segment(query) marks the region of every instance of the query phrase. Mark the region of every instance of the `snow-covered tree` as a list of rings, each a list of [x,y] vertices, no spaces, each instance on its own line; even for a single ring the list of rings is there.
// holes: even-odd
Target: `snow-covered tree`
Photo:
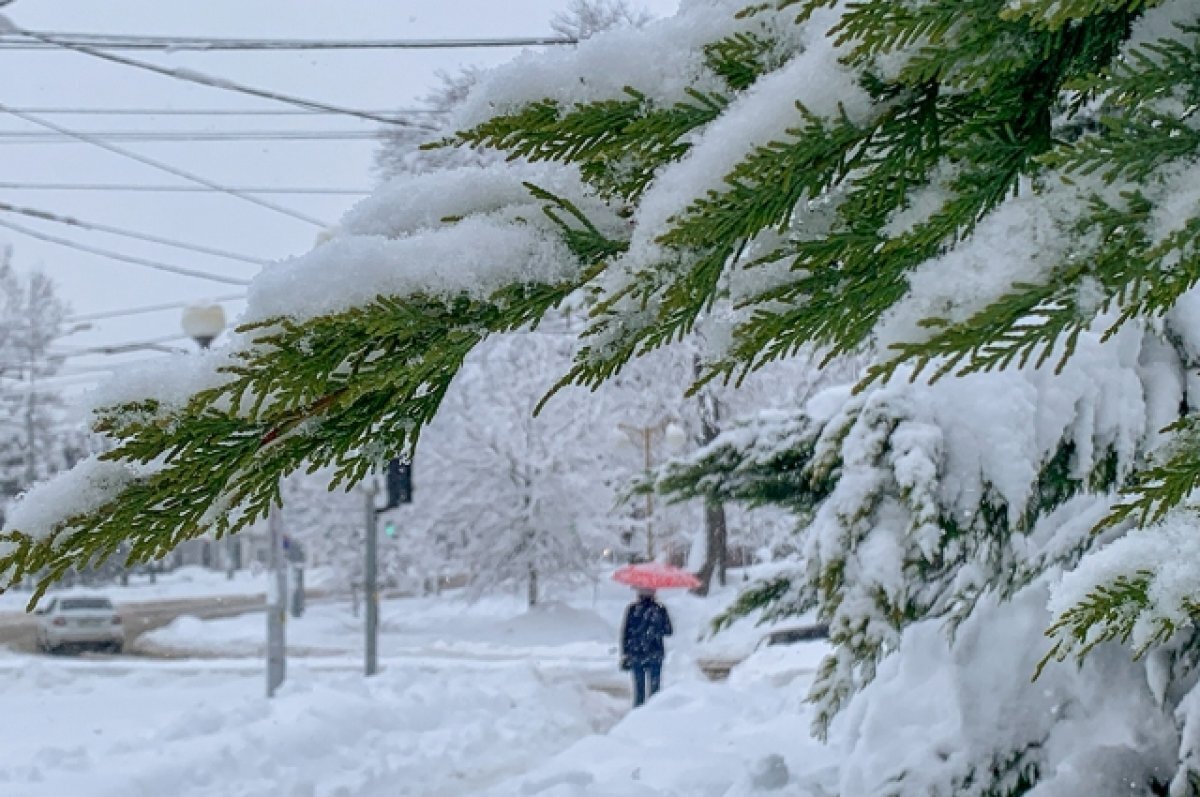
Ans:
[[[282,486],[282,499],[285,527],[290,538],[298,542],[303,548],[306,562],[311,566],[326,568],[330,571],[333,587],[345,591],[362,587],[365,551],[365,499],[358,491],[329,490],[330,473],[298,473],[287,477]]]
[[[537,331],[508,334],[485,342],[469,356],[443,402],[442,412],[429,428],[420,446],[420,525],[429,529],[428,540],[439,542],[447,557],[464,568],[475,593],[524,586],[530,606],[537,602],[544,586],[590,577],[613,533],[609,516],[613,500],[605,420],[585,391],[571,391],[535,415],[535,406],[570,362],[574,338],[557,332]]]
[[[552,29],[561,36],[573,39],[582,40],[612,29],[622,27],[641,27],[650,22],[651,16],[643,9],[639,9],[626,0],[570,0],[565,10],[555,15],[551,22]]]
[[[804,528],[805,572],[754,593],[763,605],[814,606],[832,621],[837,650],[820,674],[814,698],[844,760],[810,790],[849,795],[1198,793],[1195,609],[1200,575],[1190,498],[1200,478],[1200,415],[1193,414],[1197,264],[1197,99],[1200,95],[1197,7],[1188,0],[993,0],[910,2],[891,0],[686,0],[673,18],[593,36],[575,47],[525,55],[481,78],[457,112],[445,148],[494,149],[506,159],[392,181],[346,216],[339,237],[256,279],[239,337],[184,378],[155,374],[109,389],[94,424],[116,447],[27,498],[0,539],[0,582],[68,567],[126,543],[142,558],[215,528],[220,533],[261,517],[277,498],[279,476],[305,466],[328,467],[350,482],[417,443],[469,353],[486,338],[529,328],[570,297],[590,297],[585,343],[560,385],[601,386],[635,359],[703,329],[708,344],[701,381],[732,379],[803,350],[872,358],[857,395],[825,394],[771,434],[779,443],[745,460],[813,522]],[[1053,657],[1084,656],[1078,666],[1049,665],[1033,688],[1027,679],[1049,645]],[[775,451],[796,466],[772,470]]]
[[[465,99],[480,77],[479,70],[468,67],[456,73],[438,72],[439,84],[422,99],[422,113],[411,113],[404,117],[405,125],[389,125],[381,131],[381,144],[375,154],[375,173],[384,180],[474,164],[480,165],[496,156],[483,151],[464,148],[427,150],[421,147],[449,133],[452,113]]]
[[[22,275],[13,266],[10,249],[0,249],[0,516],[6,504],[34,484],[75,463],[87,453],[86,432],[71,422],[59,392],[48,380],[60,370],[62,359],[52,349],[52,345],[63,336],[67,307],[58,296],[53,281],[40,271]]]

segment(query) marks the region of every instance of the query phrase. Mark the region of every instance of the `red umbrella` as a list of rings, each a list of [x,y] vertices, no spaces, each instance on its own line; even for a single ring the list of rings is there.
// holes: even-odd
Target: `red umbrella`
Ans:
[[[638,589],[697,588],[702,584],[692,573],[674,566],[658,562],[625,565],[614,572],[613,579],[618,582]]]

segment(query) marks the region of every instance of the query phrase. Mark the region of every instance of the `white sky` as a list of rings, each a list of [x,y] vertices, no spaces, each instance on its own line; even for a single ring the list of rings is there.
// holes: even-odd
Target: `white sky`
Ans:
[[[447,37],[455,38],[550,35],[549,20],[567,0],[390,0],[210,0],[185,3],[156,0],[18,0],[2,10],[15,26],[57,32],[363,39]],[[435,72],[471,64],[492,65],[511,58],[518,50],[164,53],[136,51],[122,54],[172,67],[184,67],[258,87],[347,107],[373,109],[414,106],[436,81]],[[318,228],[225,195],[194,193],[113,193],[0,189],[0,201],[75,216],[80,219],[271,259],[300,253],[312,247]],[[65,51],[0,51],[0,102],[13,107],[210,108],[285,109],[289,106],[175,80]],[[370,170],[376,142],[365,141],[125,143],[119,145],[221,183],[234,186],[369,187],[375,182]],[[238,293],[237,287],[149,270],[45,243],[0,227],[0,246],[12,244],[18,268],[40,267],[55,278],[74,312],[81,314]],[[0,182],[184,184],[182,180],[85,144],[0,144]],[[373,122],[323,115],[310,117],[139,117],[53,116],[50,121],[79,130],[374,130]],[[256,266],[33,220],[5,213],[0,218],[72,240],[172,264],[242,277],[252,276]],[[179,310],[101,321],[64,341],[63,348],[118,344],[179,334]],[[265,198],[335,224],[355,196],[270,195]],[[143,352],[123,357],[69,359],[65,373],[157,355]],[[0,131],[34,131],[40,128],[0,113]],[[659,14],[671,12],[677,0],[645,0],[639,4]],[[232,318],[241,305],[226,305]]]

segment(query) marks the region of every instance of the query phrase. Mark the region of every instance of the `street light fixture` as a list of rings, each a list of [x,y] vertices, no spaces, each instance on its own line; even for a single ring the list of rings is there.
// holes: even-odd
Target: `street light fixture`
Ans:
[[[184,333],[193,339],[202,350],[207,350],[214,339],[222,333],[226,325],[226,319],[224,310],[219,304],[197,304],[184,308],[182,318],[182,326]]]
[[[269,559],[271,578],[267,596],[266,616],[267,622],[267,696],[272,698],[286,677],[286,642],[284,625],[287,589],[287,565],[284,553],[284,536],[281,518],[277,507],[272,505],[268,513]],[[226,324],[225,312],[219,304],[209,303],[188,306],[184,309],[181,321],[184,333],[193,339],[201,350],[207,350],[214,339],[222,333]],[[227,535],[228,579],[234,578],[237,547],[233,535]]]

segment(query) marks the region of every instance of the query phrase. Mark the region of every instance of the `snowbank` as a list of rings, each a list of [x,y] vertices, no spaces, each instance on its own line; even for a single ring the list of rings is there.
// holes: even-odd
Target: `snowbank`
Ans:
[[[420,666],[366,680],[356,673],[331,674],[292,669],[287,687],[272,701],[263,697],[261,673],[217,671],[182,674],[169,667],[93,670],[24,662],[0,679],[0,698],[7,716],[21,717],[20,729],[1,729],[0,793],[30,797],[163,797],[278,797],[282,795],[337,797],[435,797],[468,794],[501,776],[524,769],[578,737],[603,727],[614,716],[613,700],[571,683],[548,683],[531,664],[511,664],[499,670],[428,671]]]

